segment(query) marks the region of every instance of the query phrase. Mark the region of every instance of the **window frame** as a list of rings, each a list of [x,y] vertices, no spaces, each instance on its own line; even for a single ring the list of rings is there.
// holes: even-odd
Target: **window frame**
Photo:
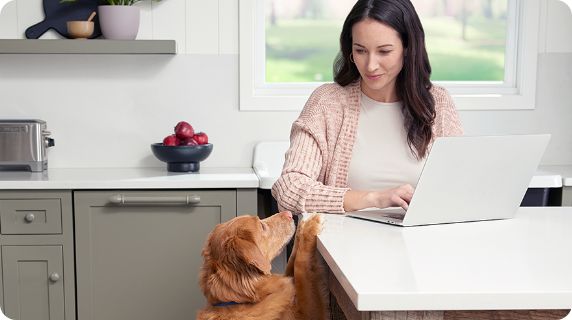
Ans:
[[[451,94],[458,110],[528,110],[535,109],[536,99],[536,83],[541,5],[540,1],[508,0],[507,39],[505,62],[505,82],[434,81],[434,83],[445,87]],[[300,111],[313,91],[325,82],[281,83],[265,83],[265,25],[264,0],[240,0],[239,8],[239,110],[244,111]]]

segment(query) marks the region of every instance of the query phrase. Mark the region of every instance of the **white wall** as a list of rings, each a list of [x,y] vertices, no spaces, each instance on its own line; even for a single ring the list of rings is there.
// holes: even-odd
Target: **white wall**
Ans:
[[[0,55],[0,117],[24,117],[45,119],[57,143],[49,154],[50,167],[118,167],[163,166],[150,153],[149,145],[162,139],[179,120],[188,120],[199,130],[207,132],[214,145],[214,152],[202,167],[247,167],[251,165],[252,149],[256,142],[264,140],[287,140],[291,124],[298,114],[294,112],[239,112],[238,104],[238,0],[165,0],[160,3],[144,3],[142,24],[139,39],[176,39],[179,54],[172,56],[134,55]],[[547,23],[542,25],[537,88],[537,109],[527,111],[462,111],[461,116],[467,135],[551,132],[553,137],[542,164],[572,164],[572,19],[569,8],[555,0],[548,0],[541,13]],[[21,38],[25,29],[43,17],[39,1],[13,0],[0,12],[0,38]]]

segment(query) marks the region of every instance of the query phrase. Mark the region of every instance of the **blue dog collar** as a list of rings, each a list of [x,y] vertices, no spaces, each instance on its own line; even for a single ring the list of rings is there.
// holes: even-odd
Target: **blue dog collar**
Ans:
[[[240,304],[240,303],[235,302],[231,301],[233,302],[224,302],[213,305],[215,307],[219,307],[230,306]]]

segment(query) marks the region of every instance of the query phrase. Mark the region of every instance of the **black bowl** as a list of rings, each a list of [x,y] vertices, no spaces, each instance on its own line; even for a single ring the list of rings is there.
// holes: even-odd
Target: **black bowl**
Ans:
[[[208,144],[192,146],[166,146],[161,143],[153,143],[151,147],[153,154],[160,160],[167,163],[167,170],[170,172],[198,172],[200,169],[200,162],[206,159],[211,153],[213,148],[213,144]]]

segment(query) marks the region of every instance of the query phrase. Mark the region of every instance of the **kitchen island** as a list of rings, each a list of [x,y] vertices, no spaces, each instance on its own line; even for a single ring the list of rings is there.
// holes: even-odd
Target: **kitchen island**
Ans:
[[[572,207],[551,207],[547,208],[520,208],[514,219],[404,228],[352,218],[341,215],[327,215],[324,230],[318,239],[318,249],[330,269],[330,290],[348,319],[439,319],[501,319],[561,319],[572,306]]]

